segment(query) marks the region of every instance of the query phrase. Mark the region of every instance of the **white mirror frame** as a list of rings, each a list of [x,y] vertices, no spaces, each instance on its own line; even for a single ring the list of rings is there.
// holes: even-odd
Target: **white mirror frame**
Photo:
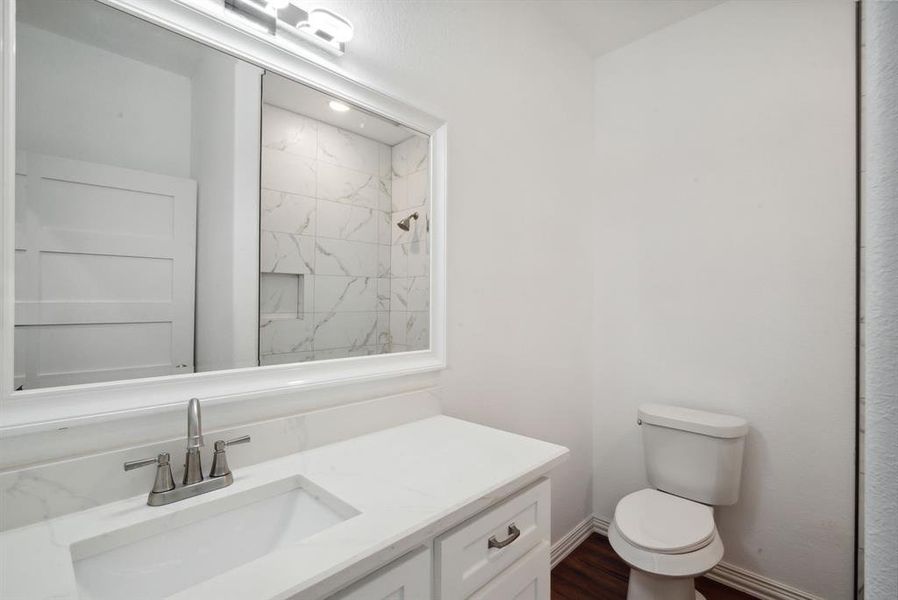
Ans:
[[[318,89],[431,136],[431,255],[430,350],[284,365],[258,367],[21,391],[14,391],[14,361],[15,125],[15,0],[4,0],[0,9],[0,139],[0,191],[2,195],[2,287],[0,357],[0,436],[19,435],[180,407],[190,397],[202,397],[206,403],[233,402],[242,394],[297,392],[384,379],[442,369],[446,366],[446,209],[447,187],[447,124],[380,91],[357,82],[317,53],[290,46],[266,35],[242,29],[224,9],[220,0],[98,0],[108,5],[289,78]]]

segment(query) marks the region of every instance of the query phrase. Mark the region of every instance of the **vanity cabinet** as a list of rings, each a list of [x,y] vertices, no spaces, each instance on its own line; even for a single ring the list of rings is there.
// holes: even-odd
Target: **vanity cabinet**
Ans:
[[[331,596],[331,600],[430,600],[432,596],[432,581],[431,572],[432,554],[429,548],[422,547],[396,560],[365,578],[349,588]]]
[[[437,538],[434,544],[434,568],[436,579],[436,600],[455,600],[468,598],[514,565],[540,543],[549,541],[550,519],[550,488],[548,480],[544,479],[519,492]],[[548,574],[549,563],[548,559],[545,563],[545,569]],[[482,598],[507,598],[496,595]]]
[[[550,482],[543,478],[435,538],[431,547],[421,548],[389,564],[331,598],[331,600],[513,600],[548,600],[550,567]]]
[[[543,541],[486,585],[471,596],[467,600],[548,600],[550,596],[550,553],[551,547],[548,541]]]

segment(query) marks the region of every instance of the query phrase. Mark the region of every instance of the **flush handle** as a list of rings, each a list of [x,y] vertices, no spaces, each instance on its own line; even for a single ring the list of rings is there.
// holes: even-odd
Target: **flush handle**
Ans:
[[[496,536],[491,536],[488,540],[488,548],[492,548],[501,549],[511,544],[519,537],[521,533],[514,523],[511,523],[508,527],[508,537],[501,541],[497,540]]]

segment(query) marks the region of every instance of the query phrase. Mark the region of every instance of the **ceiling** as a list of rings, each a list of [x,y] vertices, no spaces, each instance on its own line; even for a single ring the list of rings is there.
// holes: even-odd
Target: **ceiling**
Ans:
[[[269,72],[265,74],[263,89],[263,101],[268,104],[301,114],[362,136],[393,146],[417,134],[413,131],[393,122],[355,107],[345,112],[336,112],[329,107],[329,102],[335,98],[312,88]]]
[[[719,4],[722,0],[547,0],[541,3],[546,15],[571,33],[572,38],[586,48],[592,56],[599,56],[690,16]]]

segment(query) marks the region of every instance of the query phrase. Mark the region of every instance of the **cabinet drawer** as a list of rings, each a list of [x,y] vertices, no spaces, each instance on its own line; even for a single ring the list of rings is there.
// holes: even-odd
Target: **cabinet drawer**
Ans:
[[[432,599],[431,554],[430,548],[420,548],[396,560],[347,588],[329,597],[329,600],[427,600]]]
[[[543,479],[439,537],[434,544],[437,598],[441,600],[458,600],[468,597],[543,541],[549,542],[550,518],[550,485],[548,479]]]
[[[539,545],[471,596],[469,600],[550,600],[550,544],[542,541]]]

